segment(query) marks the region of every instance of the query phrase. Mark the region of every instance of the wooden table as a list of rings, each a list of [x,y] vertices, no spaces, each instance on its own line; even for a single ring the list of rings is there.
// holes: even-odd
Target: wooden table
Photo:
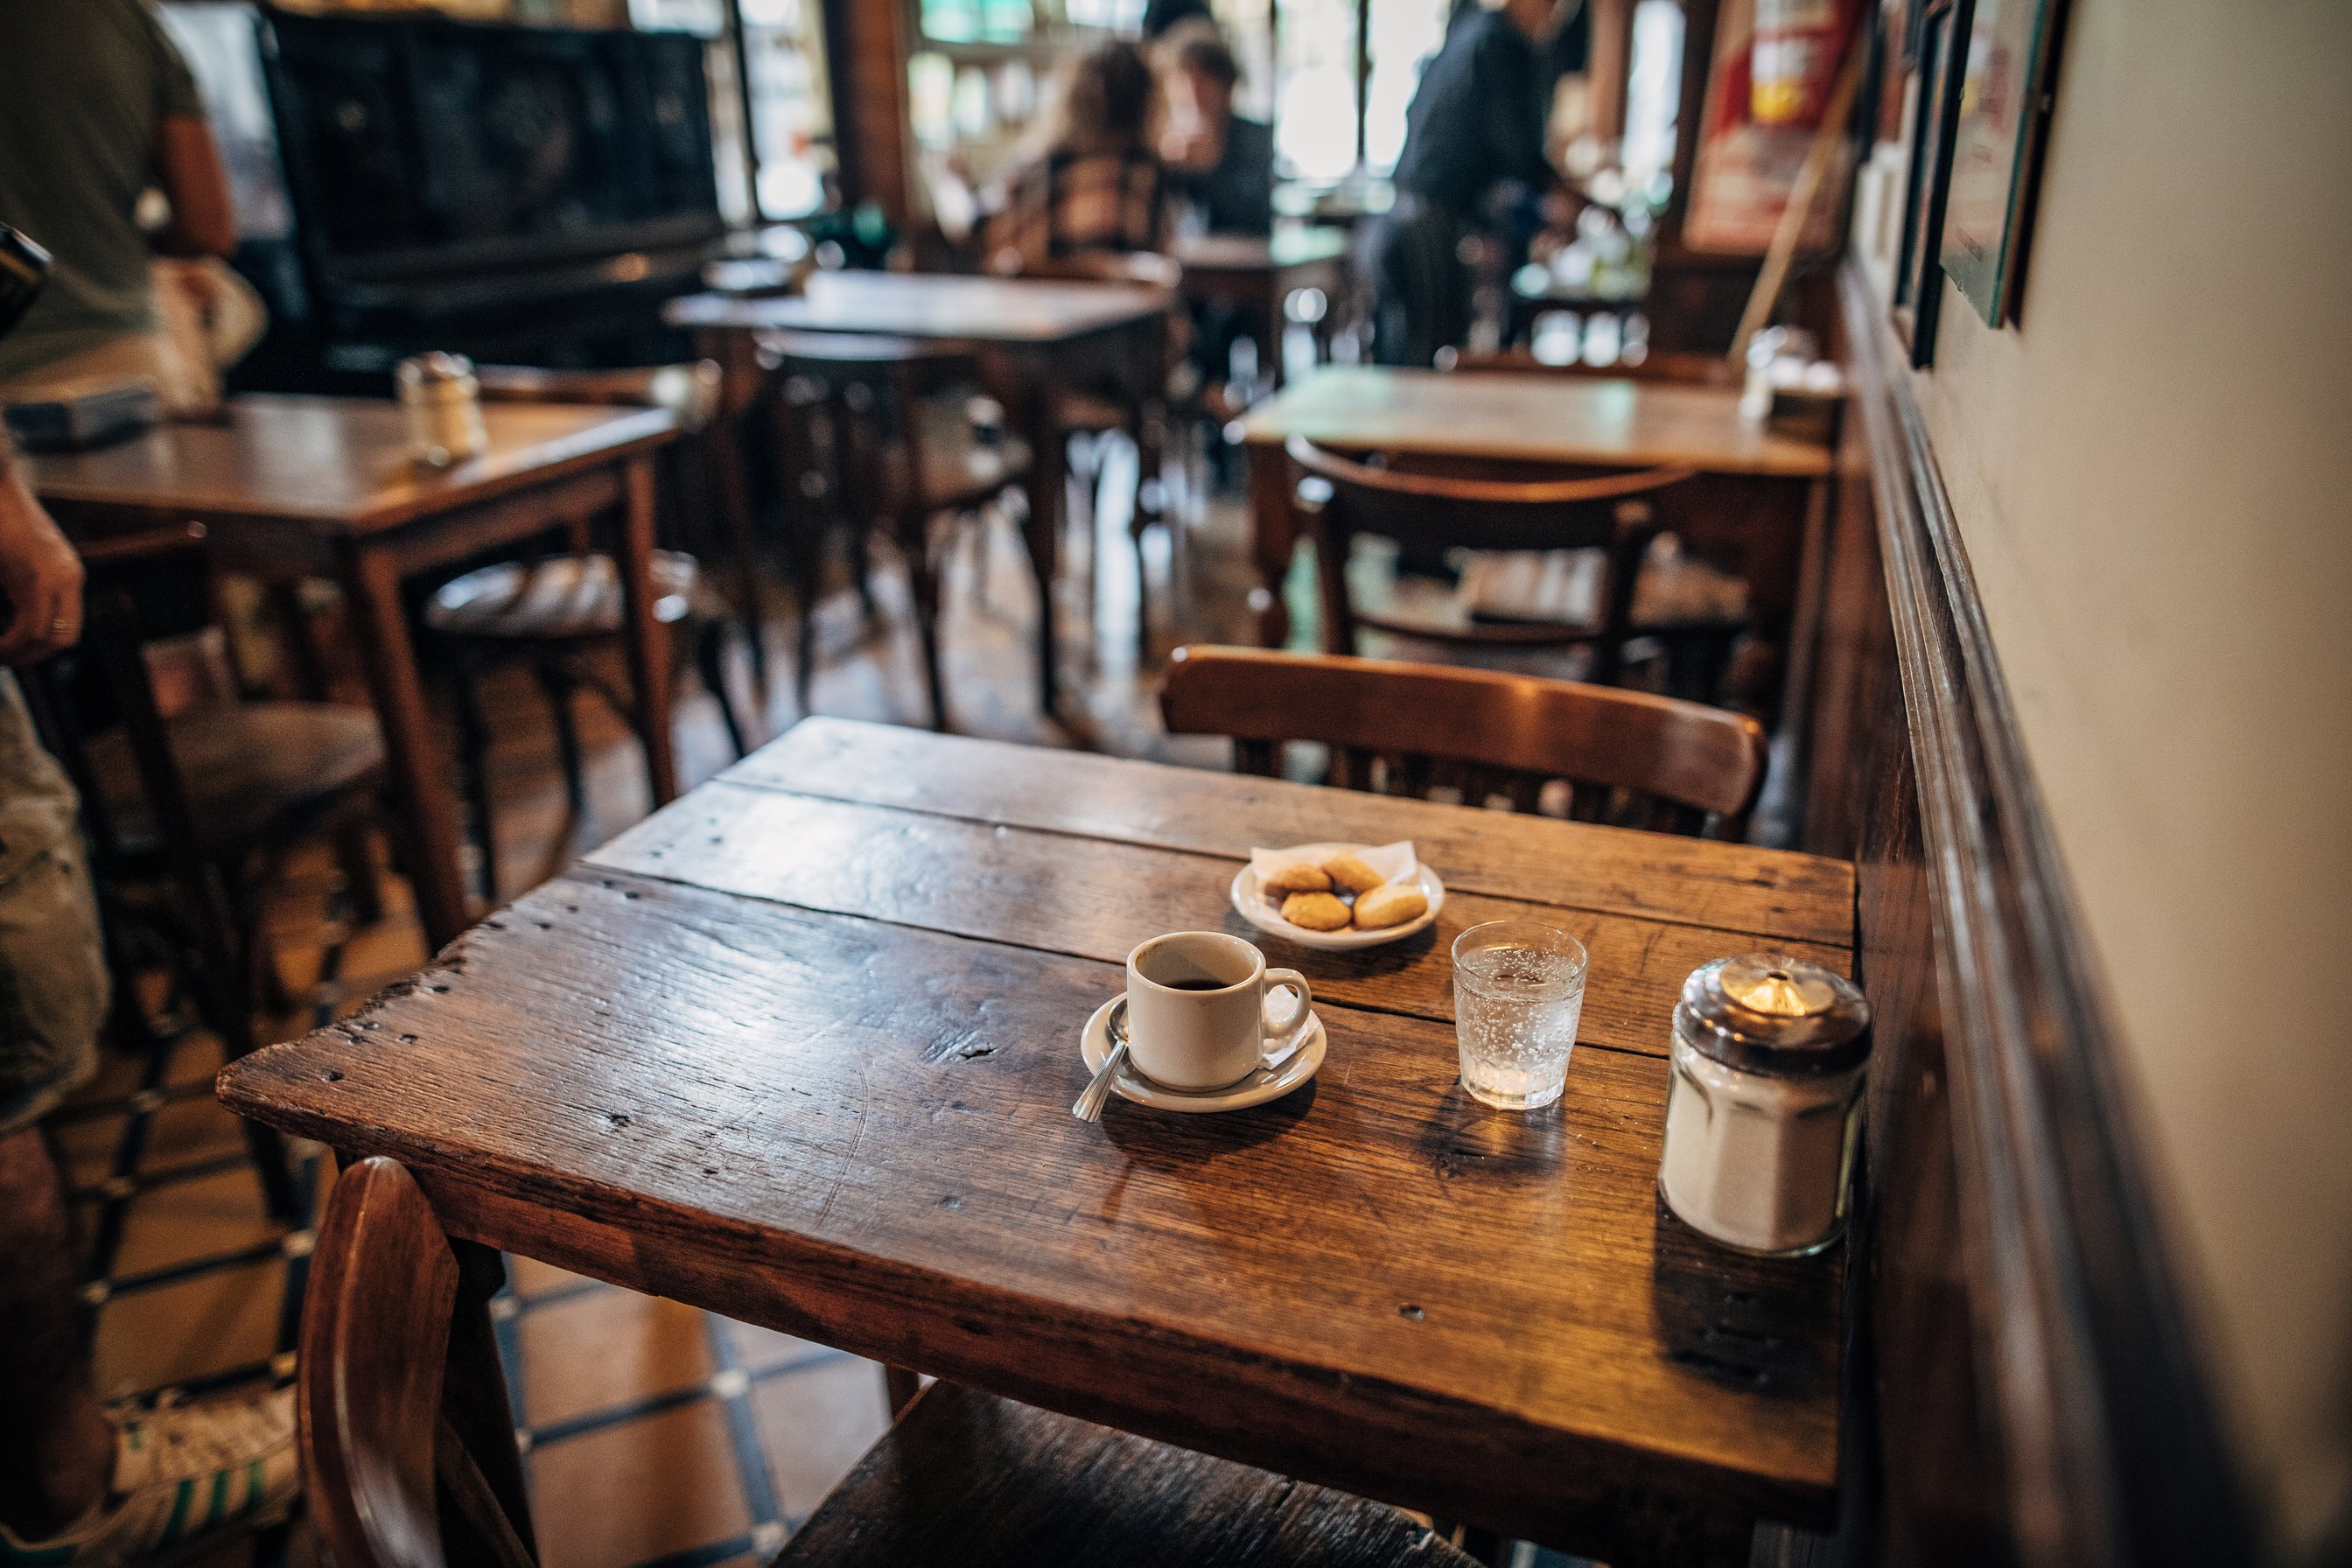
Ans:
[[[454,1232],[570,1268],[1133,1431],[1627,1563],[1745,1561],[1755,1516],[1818,1522],[1831,1510],[1838,1441],[1842,1256],[1762,1261],[1711,1247],[1655,1201],[1670,1007],[1685,973],[1707,958],[1775,945],[1844,969],[1853,924],[1851,868],[1811,857],[814,718],[471,931],[445,963],[331,1028],[244,1059],[221,1079],[232,1109],[356,1154],[393,1154],[412,1166]],[[1250,846],[1332,837],[1414,841],[1451,889],[1434,931],[1356,955],[1267,947],[1313,978],[1331,1053],[1314,1084],[1255,1111],[1185,1118],[1114,1100],[1099,1127],[1074,1121],[1079,1023],[1118,987],[1129,947],[1173,928],[1248,930],[1226,906],[1227,884]],[[1468,923],[1529,912],[1580,935],[1592,972],[1564,1101],[1528,1116],[1490,1111],[1457,1088],[1448,944]]]
[[[1283,334],[1288,300],[1295,292],[1311,288],[1323,291],[1328,302],[1321,324],[1328,326],[1336,317],[1347,292],[1347,234],[1337,227],[1283,226],[1269,237],[1227,235],[1203,235],[1176,240],[1170,250],[1182,268],[1180,291],[1189,298],[1233,302],[1244,306],[1264,321],[1264,343],[1277,387],[1284,382]]]
[[[1040,704],[1049,715],[1056,707],[1058,670],[1053,595],[1066,478],[1063,434],[1055,423],[1056,389],[1095,376],[1118,376],[1139,363],[1161,363],[1160,336],[1173,296],[1164,289],[1136,285],[1000,279],[952,275],[835,271],[813,274],[800,295],[756,299],[707,293],[672,301],[665,310],[666,321],[698,331],[701,353],[722,363],[731,386],[741,387],[758,379],[756,335],[765,330],[824,331],[968,342],[980,353],[983,373],[1032,452],[1024,538],[1041,599],[1037,635]]]
[[[1251,455],[1254,563],[1262,586],[1254,597],[1262,643],[1278,647],[1288,636],[1288,618],[1281,594],[1300,531],[1295,513],[1296,477],[1282,445],[1293,434],[1346,451],[1380,450],[1594,467],[1689,467],[1702,477],[1661,500],[1661,513],[1698,549],[1740,559],[1762,620],[1785,637],[1801,595],[1799,562],[1809,531],[1818,531],[1832,457],[1827,446],[1773,434],[1738,417],[1737,389],[1521,373],[1455,373],[1371,367],[1328,367],[1250,412],[1242,426]]]
[[[459,870],[457,811],[428,719],[399,589],[404,577],[600,513],[617,512],[626,638],[654,799],[661,804],[677,795],[670,734],[670,679],[653,619],[648,568],[655,522],[653,451],[677,432],[670,411],[520,403],[485,405],[489,445],[484,455],[438,472],[410,461],[402,411],[389,400],[247,395],[231,399],[219,423],[166,425],[131,441],[82,453],[26,458],[28,483],[70,533],[93,538],[128,528],[178,521],[200,521],[220,563],[277,581],[327,576],[342,585],[378,714],[421,921],[433,946],[451,941],[468,922],[466,888]]]

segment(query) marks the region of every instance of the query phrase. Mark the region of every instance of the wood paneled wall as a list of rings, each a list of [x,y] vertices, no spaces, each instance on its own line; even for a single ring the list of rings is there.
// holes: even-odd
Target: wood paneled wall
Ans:
[[[1867,1139],[1850,1276],[1856,1333],[1846,1510],[1836,1539],[1781,1552],[1784,1561],[1985,1565],[2218,1564],[2257,1561],[2247,1513],[2148,1210],[2144,1174],[2110,1086],[2108,1027],[1947,502],[1893,337],[1863,274],[1851,264],[1840,279],[1841,349],[1856,390],[1845,428],[1819,657],[1806,847],[1858,863],[1857,968],[1877,1012]]]

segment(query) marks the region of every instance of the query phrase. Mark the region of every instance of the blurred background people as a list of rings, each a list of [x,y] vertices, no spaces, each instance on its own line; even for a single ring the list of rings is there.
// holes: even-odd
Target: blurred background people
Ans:
[[[1195,18],[1169,32],[1159,46],[1163,108],[1159,150],[1179,212],[1179,226],[1200,233],[1265,236],[1272,228],[1275,156],[1273,132],[1267,124],[1236,115],[1233,107],[1241,72],[1234,55],[1212,21]]]
[[[138,0],[0,0],[0,220],[51,253],[50,283],[18,328],[0,342],[0,402],[61,396],[134,379],[149,382],[174,413],[205,413],[219,398],[216,361],[246,350],[259,334],[259,300],[224,267],[169,265],[160,274],[173,294],[168,310],[159,308],[156,258],[217,258],[233,250],[237,236],[226,176],[189,69],[152,14]],[[166,209],[152,235],[140,220],[152,191]]]
[[[1014,273],[1069,256],[1156,251],[1163,247],[1167,226],[1165,171],[1152,140],[1159,89],[1145,56],[1132,43],[1108,38],[1075,57],[1068,68],[1043,151],[1016,171],[1010,180],[1005,205],[995,220],[987,251],[992,270]]]
[[[1548,48],[1559,0],[1461,0],[1450,19],[1442,47],[1424,69],[1408,110],[1404,142],[1393,176],[1397,200],[1373,238],[1374,357],[1381,363],[1427,366],[1441,348],[1464,344],[1473,321],[1475,279],[1464,258],[1465,241],[1480,240],[1523,247],[1538,205],[1559,180],[1545,153],[1553,75]]]

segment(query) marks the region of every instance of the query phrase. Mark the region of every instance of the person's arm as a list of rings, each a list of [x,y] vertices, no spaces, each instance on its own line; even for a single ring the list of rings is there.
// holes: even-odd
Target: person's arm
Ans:
[[[26,665],[72,646],[81,635],[83,570],[79,558],[21,479],[5,436],[0,437],[0,665]]]
[[[237,240],[236,218],[227,180],[208,121],[200,114],[173,115],[157,120],[152,159],[156,177],[171,206],[171,224],[157,239],[157,249],[173,257],[226,257],[235,250]]]

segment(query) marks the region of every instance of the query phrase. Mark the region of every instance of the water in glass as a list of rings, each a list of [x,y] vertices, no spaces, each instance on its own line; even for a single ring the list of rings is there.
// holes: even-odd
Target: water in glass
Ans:
[[[1580,1013],[1588,959],[1580,942],[1563,931],[1531,921],[1500,921],[1472,928],[1454,943],[1455,1008],[1462,1082],[1471,1095],[1488,1105],[1512,1110],[1535,1110],[1559,1099]]]

